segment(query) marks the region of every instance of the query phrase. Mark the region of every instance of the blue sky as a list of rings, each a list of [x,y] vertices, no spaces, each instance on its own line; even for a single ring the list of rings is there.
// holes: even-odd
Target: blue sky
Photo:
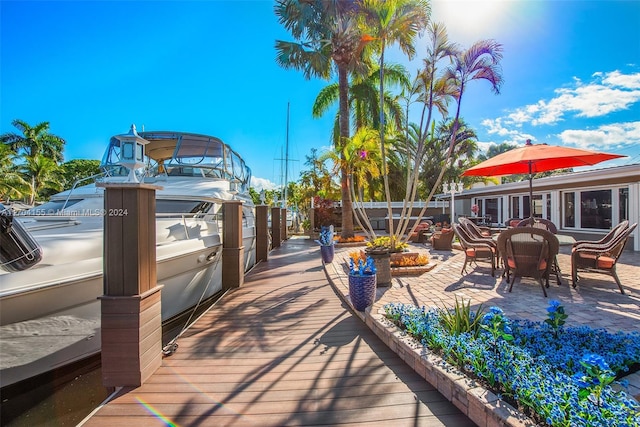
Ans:
[[[274,40],[292,38],[277,22],[271,1],[0,1],[0,132],[14,131],[10,121],[17,118],[32,124],[49,120],[52,132],[66,139],[65,160],[77,158],[100,159],[110,136],[127,132],[132,123],[146,130],[174,130],[216,135],[231,145],[249,163],[258,186],[278,184],[282,181],[282,159],[285,153],[287,102],[290,106],[289,147],[289,180],[295,180],[312,148],[328,148],[334,110],[321,119],[311,118],[311,106],[320,89],[329,83],[321,80],[305,80],[299,72],[279,68],[275,62]],[[462,117],[477,131],[481,145],[506,142],[521,144],[529,137],[533,142],[575,146],[623,154],[630,157],[606,165],[640,163],[640,1],[490,0],[448,0],[432,2],[432,19],[446,24],[450,39],[468,48],[476,40],[493,38],[504,45],[503,73],[505,81],[499,96],[491,93],[486,82],[473,82],[462,101]],[[425,42],[420,40],[413,62],[392,51],[386,58],[404,64],[413,76],[421,63]]]

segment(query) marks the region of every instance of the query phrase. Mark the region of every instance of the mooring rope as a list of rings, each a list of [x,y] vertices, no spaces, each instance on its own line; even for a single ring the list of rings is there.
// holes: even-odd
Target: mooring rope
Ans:
[[[162,352],[164,356],[170,356],[177,350],[178,346],[177,341],[182,335],[192,324],[196,322],[217,304],[220,299],[225,296],[228,290],[222,294],[219,298],[196,319],[192,323],[191,321],[202,301],[211,283],[211,280],[204,289],[200,297],[198,302],[194,307],[194,308],[179,334],[171,340],[168,344],[163,347]],[[213,264],[214,269],[217,267],[222,257],[222,249],[214,255],[216,258]]]

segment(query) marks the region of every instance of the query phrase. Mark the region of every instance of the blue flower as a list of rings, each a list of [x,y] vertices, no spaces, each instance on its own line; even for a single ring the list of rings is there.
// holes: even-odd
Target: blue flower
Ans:
[[[550,301],[549,302],[549,306],[547,309],[548,312],[551,313],[555,312],[561,305],[562,304],[558,301],[556,300],[552,300]]]
[[[599,425],[640,426],[640,405],[624,391],[610,387],[616,375],[628,371],[628,367],[640,362],[640,333],[610,333],[603,329],[594,329],[584,326],[562,329],[561,339],[549,333],[549,323],[508,319],[497,306],[483,315],[484,331],[475,338],[467,333],[452,335],[446,331],[438,317],[441,312],[400,304],[384,306],[388,317],[395,316],[408,335],[412,335],[430,351],[440,354],[448,363],[456,364],[476,378],[490,386],[496,395],[510,395],[524,408],[536,414],[550,425],[583,427]],[[557,328],[566,317],[562,306],[555,302],[549,305],[557,322],[550,326]],[[513,334],[513,339],[509,341],[501,339],[506,334]]]
[[[367,255],[365,262],[361,259],[358,260],[357,265],[351,257],[350,259],[350,274],[353,275],[361,275],[359,276],[368,275],[372,275],[376,274],[377,270],[374,263],[373,259]]]
[[[599,369],[603,371],[611,370],[609,366],[603,357],[597,354],[585,354],[582,359],[583,362],[591,366],[597,367]]]
[[[494,306],[490,307],[489,311],[495,315],[503,315],[503,310],[498,307]]]
[[[334,233],[333,226],[328,227],[322,226],[321,229],[318,240],[316,240],[317,243],[322,246],[330,246],[335,244],[334,237]]]

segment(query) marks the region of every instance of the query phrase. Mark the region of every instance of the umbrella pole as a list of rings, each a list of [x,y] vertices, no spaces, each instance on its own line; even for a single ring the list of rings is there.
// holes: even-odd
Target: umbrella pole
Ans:
[[[528,163],[529,169],[529,182],[530,204],[530,225],[533,226],[535,219],[534,221],[533,202],[533,193],[532,182],[533,178],[532,171],[532,162],[531,159]]]

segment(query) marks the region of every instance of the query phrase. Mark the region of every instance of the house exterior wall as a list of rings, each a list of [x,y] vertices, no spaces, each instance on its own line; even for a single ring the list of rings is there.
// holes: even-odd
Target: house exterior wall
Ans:
[[[640,164],[598,169],[536,179],[533,182],[533,193],[536,203],[535,214],[553,221],[564,234],[570,234],[579,239],[598,239],[626,216],[630,223],[640,223]],[[523,217],[523,210],[528,210],[523,201],[528,201],[529,191],[529,181],[525,181],[468,189],[455,196],[455,207],[456,217],[462,215],[471,216],[471,205],[489,199],[497,199],[499,215],[490,221],[495,225],[504,225],[504,221],[514,216]],[[606,206],[608,214],[602,215],[595,197],[592,201],[594,209],[585,209],[586,195],[592,194],[597,195],[607,194],[611,193],[611,203]],[[626,247],[640,252],[640,231],[636,228]],[[575,210],[575,222],[572,226],[569,212],[571,208]],[[519,202],[519,215],[513,215],[515,202]],[[567,203],[573,196],[573,204]]]

